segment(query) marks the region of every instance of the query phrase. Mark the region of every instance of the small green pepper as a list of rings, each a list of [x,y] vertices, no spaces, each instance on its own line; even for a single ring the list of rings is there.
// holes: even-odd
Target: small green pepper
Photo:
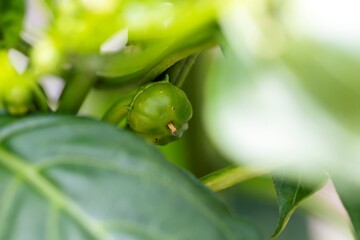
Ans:
[[[192,116],[192,106],[185,93],[180,89],[167,81],[159,81],[161,82],[150,83],[141,88],[134,97],[129,107],[127,119],[129,127],[135,132],[143,136],[150,141],[156,144],[164,145],[177,139],[179,139],[188,128],[188,122]]]

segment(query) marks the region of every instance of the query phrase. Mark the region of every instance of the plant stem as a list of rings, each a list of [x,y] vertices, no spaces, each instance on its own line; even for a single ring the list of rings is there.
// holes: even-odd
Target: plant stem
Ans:
[[[184,83],[188,75],[198,56],[198,53],[196,53],[178,62],[167,71],[167,73],[168,73],[172,83],[178,87],[181,87]]]
[[[90,74],[85,71],[81,71],[76,73],[72,79],[68,81],[62,93],[60,100],[59,107],[56,112],[75,114],[79,111],[86,97],[92,88],[95,82],[95,78],[93,74]]]
[[[39,111],[40,110],[42,112],[47,112],[49,111],[48,100],[42,88],[38,85],[33,88],[33,92],[35,97],[36,105]]]
[[[217,192],[226,189],[239,183],[265,174],[270,171],[264,169],[260,169],[250,168],[246,166],[231,166],[219,170],[212,173],[200,179],[203,183],[205,185],[210,189],[215,192]]]
[[[135,93],[130,95],[115,102],[106,112],[102,118],[102,120],[103,120],[116,125],[123,120],[126,116],[128,112],[128,108],[127,108],[131,102],[131,101],[133,97],[136,92]]]

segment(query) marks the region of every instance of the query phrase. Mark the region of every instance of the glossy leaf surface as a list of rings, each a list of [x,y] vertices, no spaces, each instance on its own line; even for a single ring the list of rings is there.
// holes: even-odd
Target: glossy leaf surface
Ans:
[[[259,238],[252,226],[231,216],[223,204],[209,191],[190,175],[168,163],[156,149],[131,133],[117,129],[111,125],[84,118],[65,116],[36,116],[19,119],[0,116],[0,195],[1,199],[0,214],[0,240],[45,240],[136,239],[239,239],[254,240]]]

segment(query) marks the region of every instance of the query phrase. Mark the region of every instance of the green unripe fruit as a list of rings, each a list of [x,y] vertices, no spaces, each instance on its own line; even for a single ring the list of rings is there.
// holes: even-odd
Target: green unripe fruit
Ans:
[[[188,122],[192,116],[192,106],[185,93],[181,89],[166,81],[162,81],[145,85],[134,97],[130,105],[127,119],[129,127],[138,134],[142,135],[150,141],[156,144],[163,145],[175,140],[181,137],[188,127]]]

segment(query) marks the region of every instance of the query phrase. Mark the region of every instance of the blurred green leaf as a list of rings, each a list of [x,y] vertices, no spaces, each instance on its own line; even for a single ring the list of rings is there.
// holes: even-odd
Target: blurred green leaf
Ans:
[[[155,148],[129,132],[117,129],[113,126],[89,119],[66,116],[36,116],[19,119],[0,116],[0,194],[1,198],[0,215],[0,240],[26,239],[31,240],[60,239],[72,240],[89,239],[109,240],[114,239],[221,239],[234,239],[254,240],[261,239],[253,226],[245,221],[233,217],[219,200],[208,190],[190,175],[167,162]]]
[[[353,131],[360,133],[360,125],[358,124],[360,120],[360,82],[358,78],[360,71],[360,56],[353,53],[347,52],[333,46],[318,43],[314,41],[297,41],[293,40],[288,45],[281,58],[298,79],[300,83],[311,96],[318,101],[324,109],[332,114],[332,116],[342,123],[345,127],[349,128]]]
[[[0,48],[8,48],[13,47],[17,44],[23,25],[23,19],[25,12],[25,0],[12,0],[10,1],[0,1]]]
[[[216,41],[214,35],[217,31],[217,29],[210,25],[209,28],[197,29],[193,32],[187,33],[183,36],[164,38],[150,44],[131,44],[123,49],[120,53],[108,54],[100,57],[103,62],[101,69],[98,72],[98,81],[97,86],[104,87],[125,86],[142,84],[153,79],[177,62],[191,55],[207,49],[215,45]]]
[[[214,55],[216,60],[206,82],[205,107],[205,125],[211,139],[228,158],[240,164],[270,167],[288,165],[296,166],[288,174],[296,173],[297,168],[307,169],[309,179],[313,173],[315,183],[317,171],[310,174],[314,168],[326,169],[344,178],[358,178],[360,126],[360,85],[358,79],[360,64],[360,56],[356,51],[350,52],[334,45],[323,44],[309,38],[300,38],[294,39],[287,29],[282,29],[284,40],[278,43],[277,50],[268,54],[263,54],[255,43],[267,41],[266,34],[258,29],[260,35],[251,36],[252,30],[262,24],[261,18],[255,14],[250,18],[252,25],[233,30],[231,37],[225,35],[225,43],[222,47],[225,56]],[[230,41],[236,38],[248,41],[238,43]]]
[[[283,170],[276,171],[273,176],[273,180],[277,196],[279,208],[279,219],[277,227],[271,239],[275,239],[279,236],[286,226],[291,216],[301,201],[310,196],[320,188],[325,182],[327,178],[324,173],[323,178],[319,178],[319,180],[316,184],[307,182],[302,173],[300,172],[295,176],[289,177],[287,169],[281,169]]]

